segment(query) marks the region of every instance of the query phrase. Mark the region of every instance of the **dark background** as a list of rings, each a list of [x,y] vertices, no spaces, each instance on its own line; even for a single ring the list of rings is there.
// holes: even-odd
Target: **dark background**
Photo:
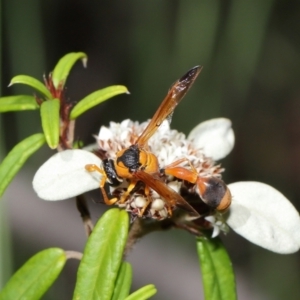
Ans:
[[[221,164],[227,168],[223,178],[227,183],[246,180],[262,181],[275,187],[287,196],[296,207],[300,210],[300,86],[300,1],[261,1],[185,1],[181,0],[149,1],[71,1],[5,0],[2,4],[2,74],[1,81],[2,95],[33,93],[30,89],[22,87],[7,88],[10,79],[17,74],[27,74],[42,80],[42,75],[50,72],[58,60],[67,52],[85,51],[89,58],[87,70],[77,63],[67,82],[67,95],[73,102],[96,90],[114,84],[125,84],[132,94],[116,97],[81,116],[76,123],[76,136],[87,144],[92,142],[101,125],[128,118],[143,121],[151,117],[172,83],[193,66],[201,64],[204,69],[186,98],[175,112],[172,127],[187,133],[201,121],[216,117],[231,118],[236,136],[235,149]],[[53,203],[45,202],[37,198],[31,188],[32,177],[39,166],[53,153],[45,147],[30,159],[4,195],[2,211],[11,232],[2,244],[8,247],[10,239],[13,271],[36,252],[47,247],[62,247],[67,250],[82,251],[85,239],[80,217],[72,200]],[[133,263],[133,290],[147,283],[155,283],[159,293],[152,299],[202,299],[203,295],[194,238],[185,232],[171,231],[149,235],[136,245],[128,259]],[[223,238],[233,262],[237,277],[239,299],[298,299],[300,294],[299,253],[286,256],[274,254],[251,244],[233,233]],[[0,148],[3,157],[17,142],[34,133],[41,132],[39,112],[4,113],[0,117]],[[63,274],[43,299],[71,299],[78,262],[69,261]],[[104,206],[90,202],[94,222],[101,216]],[[91,198],[99,197],[96,192]]]

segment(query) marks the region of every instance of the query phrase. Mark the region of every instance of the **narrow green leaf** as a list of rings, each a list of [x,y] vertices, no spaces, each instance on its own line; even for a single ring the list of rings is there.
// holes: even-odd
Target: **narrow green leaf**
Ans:
[[[143,287],[131,294],[127,297],[126,296],[125,300],[144,300],[148,299],[157,293],[157,289],[156,288],[153,284],[150,284]]]
[[[0,99],[0,112],[16,111],[29,110],[34,110],[39,108],[39,106],[36,101],[36,100],[33,96],[25,95],[20,95],[16,96],[12,96],[2,97]]]
[[[31,136],[25,139],[16,145],[8,154],[0,164],[0,198],[13,178],[21,168],[28,158],[42,146],[45,142],[45,138],[43,134],[39,133]]]
[[[17,75],[11,79],[11,81],[9,85],[10,86],[17,83],[22,84],[28,85],[30,86],[39,92],[44,96],[49,99],[53,98],[50,92],[42,82],[30,76],[26,75]]]
[[[125,299],[129,294],[131,286],[132,280],[132,269],[131,265],[127,262],[123,262],[119,270],[118,276],[116,281],[113,295],[112,300],[114,300]]]
[[[235,278],[231,262],[227,252],[220,239],[218,238],[210,239],[203,238],[197,238],[197,248],[198,254],[200,261],[200,265],[202,272],[202,278],[204,289],[205,299],[210,300],[225,300],[229,299],[232,300],[237,299],[236,291]]]
[[[49,248],[38,253],[28,260],[11,278],[0,293],[0,300],[9,300],[28,299],[32,300],[36,299],[40,299],[53,283],[60,273],[66,262],[66,256],[64,250],[57,248]]]
[[[52,73],[52,77],[54,85],[57,89],[61,84],[61,87],[63,87],[65,83],[71,69],[76,62],[77,60],[81,59],[83,63],[84,67],[86,67],[87,60],[87,56],[85,53],[81,52],[76,52],[78,53],[71,53],[67,54],[61,58],[55,67]]]
[[[9,280],[13,271],[12,264],[13,266],[13,255],[12,236],[12,232],[9,220],[10,218],[8,209],[9,205],[8,201],[1,201],[0,204],[0,267],[0,291],[4,287],[5,283]]]
[[[44,101],[41,106],[40,112],[41,114],[42,126],[47,143],[49,147],[53,149],[57,148],[59,141],[60,121],[60,117],[59,113],[60,109],[60,102],[57,98],[52,100]]]
[[[128,214],[124,210],[114,209],[110,209],[105,213],[97,223],[86,245],[82,259],[78,269],[77,278],[73,299],[79,300],[80,299],[89,300],[93,299],[104,300],[108,300],[112,297],[117,276],[122,260],[123,253],[127,238],[129,222]]]
[[[126,87],[124,86],[118,85],[114,85],[116,86],[111,86],[94,92],[90,94],[81,100],[76,104],[72,110],[70,115],[70,119],[75,119],[80,115],[91,108],[117,95],[125,93],[129,93]]]

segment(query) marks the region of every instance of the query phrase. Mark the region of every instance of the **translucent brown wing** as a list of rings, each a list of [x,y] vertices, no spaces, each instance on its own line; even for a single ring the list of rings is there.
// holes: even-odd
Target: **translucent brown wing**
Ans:
[[[143,147],[161,124],[165,119],[171,116],[175,108],[183,98],[190,88],[201,71],[203,66],[196,66],[190,70],[183,76],[173,84],[168,93],[154,115],[147,127],[139,137],[136,142],[139,147]]]
[[[133,174],[134,177],[143,182],[148,186],[157,192],[169,205],[173,206],[175,205],[183,209],[188,212],[191,216],[197,218],[201,216],[198,213],[188,202],[184,200],[184,198],[172,189],[160,179],[155,177],[152,175],[141,170],[139,170]]]

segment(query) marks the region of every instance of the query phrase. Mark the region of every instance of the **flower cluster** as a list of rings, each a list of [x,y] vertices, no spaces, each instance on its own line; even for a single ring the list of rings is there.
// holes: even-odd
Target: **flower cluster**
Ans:
[[[198,176],[205,177],[209,177],[214,176],[221,179],[221,169],[219,165],[215,165],[213,159],[206,156],[201,149],[196,149],[192,141],[186,138],[184,134],[170,129],[168,121],[164,121],[154,135],[149,139],[148,144],[150,152],[155,154],[158,159],[159,165],[162,169],[176,161],[182,158],[187,159],[180,164],[180,166],[189,170],[191,165],[197,172]],[[105,158],[113,160],[117,159],[116,153],[131,146],[144,130],[148,122],[140,124],[129,120],[126,120],[119,124],[111,122],[109,127],[102,127],[98,137],[96,137],[99,151],[104,154]],[[164,199],[154,190],[150,189],[151,202],[147,206],[147,198],[145,194],[145,189],[142,187],[127,197],[125,203],[117,202],[120,207],[124,207],[128,211],[134,216],[142,216],[160,220],[164,219],[171,216],[172,211],[169,211]],[[183,187],[183,181],[171,176],[167,176],[162,179],[170,187],[174,190],[179,193]],[[123,193],[127,192],[128,182],[124,181],[120,187],[115,188],[111,188],[111,194],[121,200]],[[188,191],[198,192],[194,184]],[[218,120],[227,123],[229,120]]]
[[[215,212],[215,210],[199,208],[200,199],[197,188],[189,186],[183,181],[167,176],[164,180],[166,184],[181,195],[199,212],[202,218],[214,228],[213,236],[226,229],[226,224],[236,232],[252,242],[272,251],[280,253],[291,253],[297,251],[300,246],[300,221],[299,214],[292,205],[280,192],[265,184],[257,182],[239,182],[228,185],[232,196],[232,204],[227,214],[220,219],[220,214]],[[117,152],[128,147],[133,144],[146,127],[147,123],[141,124],[127,120],[119,124],[111,123],[109,127],[102,127],[97,138],[98,149],[95,154],[100,153],[100,157],[87,150],[67,150],[53,156],[38,170],[33,181],[34,188],[40,198],[47,200],[61,200],[75,196],[99,187],[101,174],[86,171],[84,167],[88,164],[102,165],[101,156],[115,161]],[[197,172],[198,176],[221,178],[222,167],[214,162],[224,157],[232,150],[234,143],[234,134],[229,119],[220,118],[207,121],[200,124],[194,128],[188,137],[175,130],[171,130],[166,120],[149,140],[149,149],[158,159],[160,167],[163,168],[179,159],[186,158],[180,166],[188,169],[192,166]],[[149,206],[143,188],[134,191],[123,203],[116,202],[119,206],[123,207],[134,215],[149,217],[160,220],[170,216],[171,212],[159,194],[150,188],[151,202]],[[121,186],[111,189],[111,193],[119,199],[125,191],[129,184],[125,179]],[[197,203],[192,204],[195,194]]]

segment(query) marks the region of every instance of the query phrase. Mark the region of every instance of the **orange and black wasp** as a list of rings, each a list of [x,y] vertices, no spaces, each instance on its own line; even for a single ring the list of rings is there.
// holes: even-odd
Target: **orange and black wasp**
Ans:
[[[199,214],[181,195],[173,190],[163,181],[162,177],[166,175],[170,175],[180,180],[187,181],[197,186],[201,197],[206,204],[212,203],[214,208],[222,210],[224,207],[223,202],[225,197],[227,202],[225,206],[229,207],[231,197],[228,188],[220,179],[214,178],[203,178],[199,177],[197,172],[190,163],[191,169],[179,166],[186,158],[181,159],[163,168],[159,166],[157,156],[149,150],[148,141],[166,119],[170,121],[175,108],[180,102],[188,91],[201,71],[202,66],[196,66],[189,71],[172,85],[163,101],[159,107],[151,120],[143,132],[131,146],[120,151],[116,155],[116,159],[103,159],[103,169],[93,164],[84,166],[89,172],[98,171],[102,176],[100,183],[100,187],[105,204],[111,205],[117,202],[121,204],[126,202],[130,195],[140,188],[142,183],[144,186],[144,193],[147,199],[145,206],[141,212],[142,216],[147,207],[151,202],[151,189],[157,192],[165,202],[170,217],[172,214],[172,209],[176,206],[181,208],[187,211],[191,217],[198,218]],[[116,197],[110,199],[107,194],[104,187],[106,183],[115,186],[119,185],[125,178],[129,183],[126,192],[122,194],[120,198]]]

